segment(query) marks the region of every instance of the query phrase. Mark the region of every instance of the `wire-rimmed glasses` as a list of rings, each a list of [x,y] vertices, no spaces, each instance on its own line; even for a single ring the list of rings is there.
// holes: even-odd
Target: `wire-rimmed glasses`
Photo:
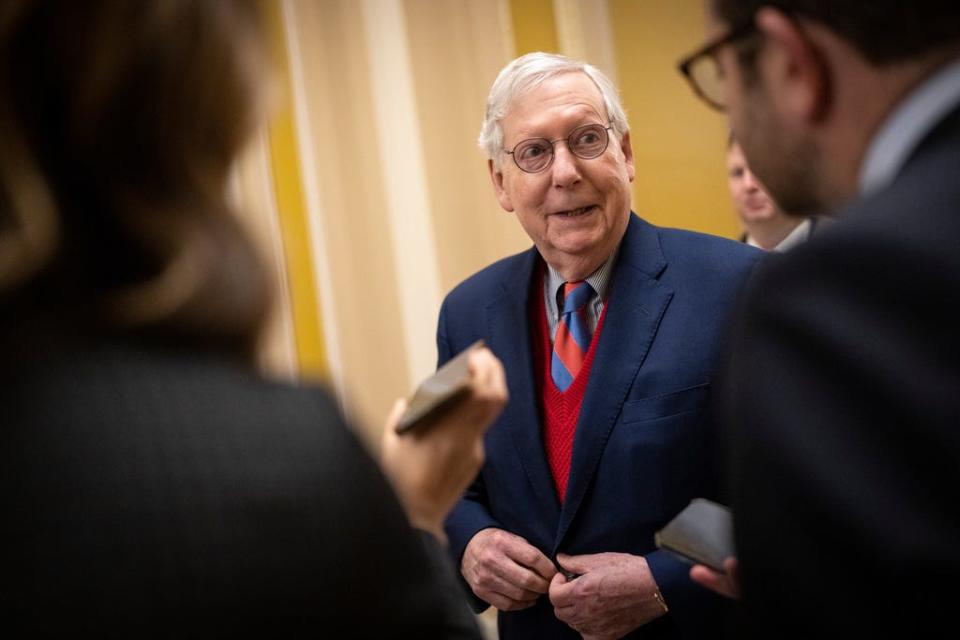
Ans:
[[[554,146],[557,142],[565,141],[570,152],[575,156],[582,159],[592,159],[600,156],[606,149],[609,143],[609,132],[613,126],[604,127],[600,124],[586,124],[573,129],[566,138],[560,138],[552,141],[545,138],[532,138],[524,140],[515,145],[513,149],[504,151],[512,156],[517,166],[523,171],[529,173],[537,173],[545,170],[552,164],[555,154]]]

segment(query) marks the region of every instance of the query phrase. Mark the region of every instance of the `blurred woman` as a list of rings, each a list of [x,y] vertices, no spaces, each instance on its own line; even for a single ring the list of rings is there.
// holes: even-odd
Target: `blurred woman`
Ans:
[[[472,394],[428,434],[386,439],[386,467],[404,500],[405,511],[323,391],[266,382],[255,373],[252,360],[271,293],[260,262],[224,200],[230,164],[262,117],[261,83],[266,73],[255,3],[197,0],[130,1],[4,0],[0,5],[0,371],[3,583],[0,609],[5,625],[35,637],[70,635],[169,637],[317,634],[381,637],[471,637],[477,632],[433,538],[409,525],[441,535],[441,519],[479,467],[481,433],[506,400],[501,368],[488,351],[472,359]]]

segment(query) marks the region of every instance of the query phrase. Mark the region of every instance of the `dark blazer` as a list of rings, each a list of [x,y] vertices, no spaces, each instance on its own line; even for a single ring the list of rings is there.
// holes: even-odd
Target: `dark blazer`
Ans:
[[[430,536],[413,531],[376,466],[344,424],[329,397],[320,390],[269,383],[221,358],[126,344],[102,343],[68,350],[45,361],[15,366],[6,361],[0,389],[3,517],[0,616],[7,631],[18,629],[27,637],[233,638],[238,637],[479,637],[448,561]]]
[[[562,507],[555,492],[542,442],[540,407],[532,357],[530,309],[531,287],[542,288],[535,248],[498,262],[465,281],[447,296],[439,316],[438,345],[441,364],[478,338],[483,338],[505,365],[511,401],[486,437],[487,462],[476,482],[446,522],[453,558],[458,563],[469,540],[482,528],[499,527],[520,535],[551,558],[557,553],[625,552],[644,555],[672,612],[637,632],[634,637],[676,638],[678,625],[693,630],[711,626],[716,604],[714,598],[688,580],[688,566],[654,547],[653,534],[696,496],[716,496],[715,439],[707,409],[722,324],[746,275],[761,252],[729,240],[685,231],[656,228],[632,214],[612,276],[604,324],[576,432],[568,491]],[[499,615],[501,635],[507,638],[576,638],[580,636],[556,619],[547,596],[530,609]]]
[[[849,631],[851,637],[927,637],[924,628],[955,627],[960,575],[960,332],[954,310],[960,306],[960,118],[959,109],[942,121],[917,149],[892,185],[850,206],[830,228],[784,256],[771,256],[758,271],[738,318],[722,396],[725,424],[733,439],[731,470],[737,542],[742,568],[744,614],[740,636],[809,638]]]

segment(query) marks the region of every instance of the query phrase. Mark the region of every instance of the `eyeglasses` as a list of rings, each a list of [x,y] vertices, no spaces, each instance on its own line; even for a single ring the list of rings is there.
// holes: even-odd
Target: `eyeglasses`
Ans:
[[[726,85],[724,75],[716,57],[716,52],[722,47],[752,35],[756,29],[754,18],[752,15],[748,20],[733,29],[724,36],[705,45],[679,62],[678,69],[687,79],[695,93],[713,108],[719,111],[726,111]]]
[[[573,155],[582,159],[592,159],[602,155],[609,143],[609,132],[613,126],[604,127],[599,124],[587,124],[575,128],[566,138],[562,138],[551,141],[545,138],[532,138],[521,141],[511,150],[504,150],[504,152],[512,155],[515,163],[523,171],[529,173],[537,173],[545,170],[552,164],[555,154],[554,145],[564,139],[569,150]]]

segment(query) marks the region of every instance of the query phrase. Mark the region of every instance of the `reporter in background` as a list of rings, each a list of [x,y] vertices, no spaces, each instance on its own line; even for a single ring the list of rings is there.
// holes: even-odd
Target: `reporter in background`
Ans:
[[[784,252],[806,241],[826,222],[819,216],[796,217],[784,212],[770,196],[764,187],[751,170],[739,144],[731,135],[729,139],[726,156],[726,162],[729,190],[736,213],[743,230],[741,241],[766,251]]]
[[[228,169],[262,114],[260,85],[265,75],[259,20],[250,2],[171,0],[163,2],[69,2],[20,0],[0,4],[0,371],[3,582],[0,609],[5,625],[36,637],[91,634],[101,637],[241,637],[337,633],[354,637],[476,637],[477,631],[433,536],[412,529],[409,523],[442,537],[442,519],[482,463],[481,433],[506,401],[502,367],[487,350],[474,355],[469,397],[430,431],[398,439],[388,426],[383,456],[403,506],[322,390],[268,382],[255,373],[252,357],[271,293],[264,271],[225,202]]]

